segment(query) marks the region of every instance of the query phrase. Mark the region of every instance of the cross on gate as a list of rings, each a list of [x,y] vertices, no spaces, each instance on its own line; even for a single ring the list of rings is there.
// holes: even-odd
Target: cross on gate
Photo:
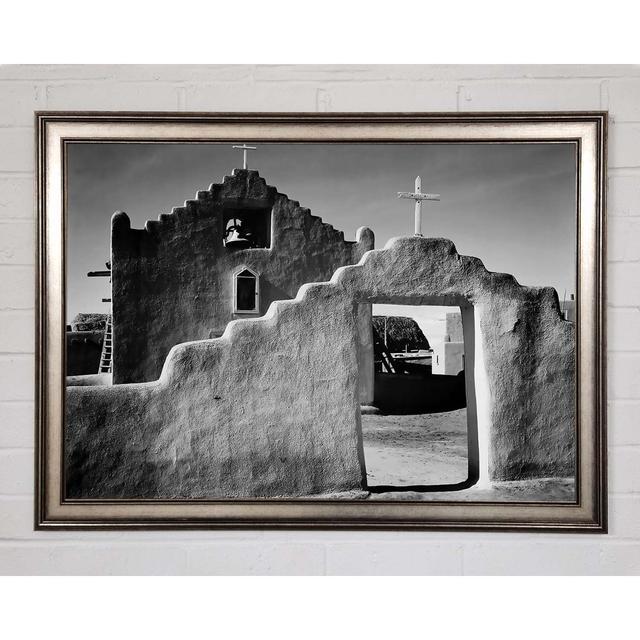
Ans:
[[[243,150],[243,169],[248,169],[247,156],[247,151],[250,150],[256,150],[257,148],[258,147],[249,146],[245,144],[241,145],[234,145],[233,148],[235,149],[239,149]]]
[[[398,192],[398,198],[411,199],[415,200],[415,213],[414,236],[422,236],[421,227],[421,212],[422,201],[425,200],[440,201],[440,194],[428,194],[430,193],[423,194],[421,190],[421,179],[419,175],[415,181],[415,192]]]

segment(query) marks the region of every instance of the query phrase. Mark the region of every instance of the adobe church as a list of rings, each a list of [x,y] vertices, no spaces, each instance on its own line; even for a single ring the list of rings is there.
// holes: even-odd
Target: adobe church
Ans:
[[[112,218],[111,241],[112,323],[112,384],[154,381],[159,378],[168,353],[177,344],[221,336],[230,320],[263,316],[273,301],[294,298],[302,284],[329,280],[338,267],[357,263],[366,251],[374,248],[374,234],[369,228],[359,228],[355,242],[345,240],[343,234],[270,185],[254,170],[236,169],[219,184],[214,184],[168,214],[161,214],[157,221],[148,221],[143,229],[132,229],[126,212],[116,212]],[[363,326],[370,322],[370,305],[363,305],[361,312]],[[371,360],[368,366],[373,371],[371,344],[363,346],[363,357]],[[364,332],[363,340],[368,341],[370,332]]]

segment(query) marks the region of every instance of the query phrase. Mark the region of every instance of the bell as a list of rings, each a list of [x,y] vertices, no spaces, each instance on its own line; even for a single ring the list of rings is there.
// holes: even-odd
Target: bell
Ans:
[[[241,248],[251,246],[251,242],[249,237],[251,234],[244,231],[242,221],[238,218],[231,218],[227,223],[223,242],[224,246],[229,246]]]

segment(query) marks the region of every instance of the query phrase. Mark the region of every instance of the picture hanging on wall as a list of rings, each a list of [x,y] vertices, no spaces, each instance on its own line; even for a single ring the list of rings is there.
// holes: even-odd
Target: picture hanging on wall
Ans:
[[[398,114],[236,114],[47,112],[38,114],[38,260],[36,528],[385,528],[606,531],[606,494],[603,284],[606,113]]]

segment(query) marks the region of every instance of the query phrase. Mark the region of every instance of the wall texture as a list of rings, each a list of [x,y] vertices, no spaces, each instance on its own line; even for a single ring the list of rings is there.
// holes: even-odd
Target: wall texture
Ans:
[[[0,573],[127,574],[135,573],[270,574],[310,573],[481,574],[543,574],[640,573],[640,429],[637,418],[640,407],[640,67],[616,66],[395,66],[344,66],[340,67],[266,66],[208,67],[0,66]],[[332,110],[460,111],[609,109],[610,115],[609,168],[608,287],[610,532],[607,536],[398,532],[359,533],[351,532],[36,532],[32,531],[33,459],[34,140],[32,111],[36,109],[327,111]]]

